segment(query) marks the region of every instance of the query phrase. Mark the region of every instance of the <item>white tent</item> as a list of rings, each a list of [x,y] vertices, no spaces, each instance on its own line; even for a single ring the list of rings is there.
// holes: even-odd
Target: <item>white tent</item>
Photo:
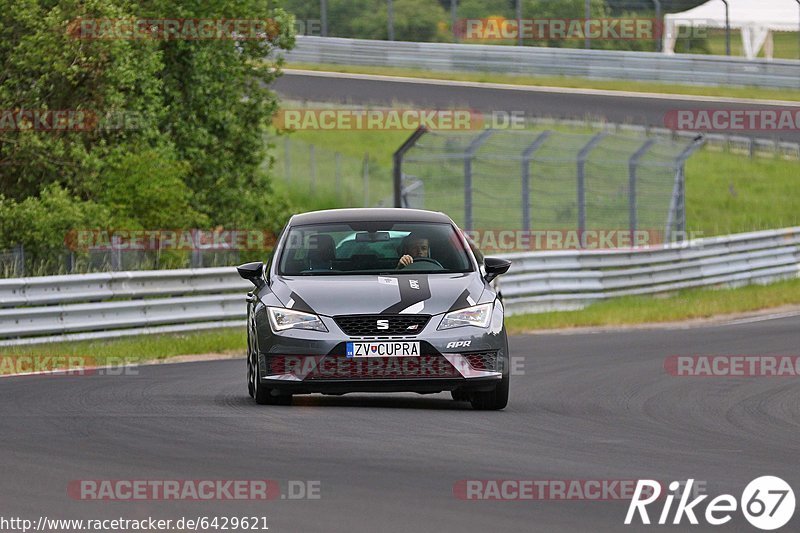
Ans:
[[[796,0],[728,0],[730,27],[741,31],[744,53],[749,60],[757,57],[762,48],[766,45],[765,55],[772,59],[773,51],[772,31],[798,31],[800,27],[800,7]],[[721,0],[711,0],[685,12],[666,15],[664,20],[663,51],[667,54],[674,54],[676,39],[680,34],[680,28],[687,27],[726,28],[725,3]]]

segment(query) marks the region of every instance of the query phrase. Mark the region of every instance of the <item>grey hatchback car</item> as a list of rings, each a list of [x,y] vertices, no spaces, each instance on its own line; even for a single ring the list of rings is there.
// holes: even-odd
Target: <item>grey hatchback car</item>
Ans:
[[[509,270],[510,261],[486,257],[480,264],[466,237],[449,217],[441,213],[409,209],[370,208],[329,210],[293,215],[281,233],[269,264],[254,262],[237,267],[240,275],[255,285],[247,299],[247,382],[249,394],[260,404],[291,404],[292,395],[317,393],[337,395],[354,392],[412,392],[426,394],[450,391],[454,401],[469,401],[475,409],[494,410],[506,408],[509,392],[509,356],[503,305],[490,281]]]

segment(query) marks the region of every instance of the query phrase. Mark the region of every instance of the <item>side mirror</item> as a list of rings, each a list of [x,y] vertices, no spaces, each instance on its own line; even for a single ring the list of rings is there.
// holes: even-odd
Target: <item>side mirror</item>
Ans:
[[[507,272],[511,266],[511,262],[503,259],[498,258],[486,257],[484,260],[484,265],[486,272],[484,279],[488,282],[490,282],[497,277]]]
[[[252,282],[258,289],[265,284],[263,278],[264,266],[263,262],[253,262],[241,265],[236,268],[241,277]]]

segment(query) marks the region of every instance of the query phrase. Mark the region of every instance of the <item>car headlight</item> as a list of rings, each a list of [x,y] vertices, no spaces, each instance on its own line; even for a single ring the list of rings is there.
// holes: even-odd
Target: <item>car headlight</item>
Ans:
[[[493,307],[493,303],[487,303],[447,313],[437,329],[441,330],[465,326],[475,326],[485,328],[490,324]]]
[[[284,308],[268,307],[267,309],[271,326],[274,332],[284,331],[290,329],[301,329],[327,332],[327,329],[321,320],[317,315],[293,310]]]

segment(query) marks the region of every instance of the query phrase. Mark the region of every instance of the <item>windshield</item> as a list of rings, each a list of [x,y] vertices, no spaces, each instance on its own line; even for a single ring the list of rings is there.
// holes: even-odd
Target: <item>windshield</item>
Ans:
[[[471,272],[473,268],[462,240],[450,223],[400,223],[371,221],[353,223],[297,226],[290,228],[280,257],[279,275],[325,275],[370,274],[411,272],[420,273],[456,273]]]

